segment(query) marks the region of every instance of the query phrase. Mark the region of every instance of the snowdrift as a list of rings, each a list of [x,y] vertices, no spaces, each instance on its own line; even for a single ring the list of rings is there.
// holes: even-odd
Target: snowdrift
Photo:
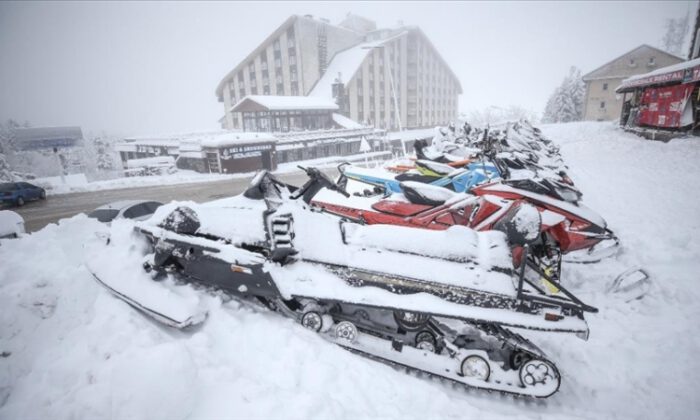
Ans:
[[[601,313],[587,317],[592,335],[587,343],[571,336],[520,331],[555,359],[565,380],[559,393],[546,401],[531,401],[471,390],[447,383],[406,373],[346,352],[289,320],[218,296],[200,296],[197,304],[207,308],[210,317],[202,327],[186,333],[160,326],[115,298],[97,284],[83,265],[84,250],[100,239],[95,235],[105,227],[81,214],[18,240],[0,240],[0,418],[132,418],[173,419],[196,418],[444,418],[690,418],[700,411],[700,358],[700,308],[697,276],[700,271],[700,185],[700,140],[693,138],[660,143],[642,140],[607,123],[577,123],[543,126],[544,133],[561,145],[561,151],[587,205],[601,212],[622,240],[623,250],[616,258],[589,265],[566,264],[563,276],[576,294],[599,308]],[[651,292],[641,300],[629,302],[604,293],[605,287],[620,271],[638,264],[648,270],[655,280]],[[112,261],[116,271],[121,261]]]

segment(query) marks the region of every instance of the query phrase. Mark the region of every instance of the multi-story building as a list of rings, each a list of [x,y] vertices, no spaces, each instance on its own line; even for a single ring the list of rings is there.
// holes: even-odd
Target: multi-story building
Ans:
[[[649,72],[653,70],[682,62],[682,58],[648,45],[641,45],[583,76],[586,87],[583,120],[603,121],[616,119],[620,117],[623,102],[622,96],[614,91],[622,84],[622,81],[632,76]]]
[[[216,92],[219,101],[224,103],[225,116],[221,119],[223,128],[236,129],[243,128],[243,116],[233,110],[236,104],[248,95],[309,96],[336,101],[339,106],[338,113],[357,121],[383,129],[416,128],[445,124],[457,118],[458,95],[462,93],[461,83],[426,36],[418,27],[401,25],[397,28],[377,30],[373,22],[351,14],[337,26],[310,16],[295,16],[288,19],[219,82]]]

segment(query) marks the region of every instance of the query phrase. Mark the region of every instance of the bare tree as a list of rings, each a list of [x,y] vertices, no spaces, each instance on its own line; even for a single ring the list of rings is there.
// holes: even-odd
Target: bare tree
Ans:
[[[689,23],[690,17],[688,12],[684,17],[667,19],[665,23],[666,31],[662,39],[662,48],[667,51],[673,54],[680,55],[682,52],[686,36],[689,30]]]

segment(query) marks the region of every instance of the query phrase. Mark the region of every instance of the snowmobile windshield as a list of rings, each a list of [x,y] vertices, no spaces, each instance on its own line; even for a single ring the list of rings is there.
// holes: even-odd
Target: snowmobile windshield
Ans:
[[[250,199],[259,200],[269,198],[281,198],[281,191],[280,187],[285,187],[289,188],[288,186],[277,179],[271,174],[265,170],[257,173],[253,179],[252,179],[250,187],[244,192],[244,196]]]
[[[575,203],[579,200],[580,196],[576,191],[570,188],[562,187],[555,187],[558,196],[563,200],[568,202]]]
[[[100,222],[106,223],[110,222],[115,219],[118,214],[119,214],[119,210],[113,209],[98,209],[88,214],[88,217],[96,219]]]

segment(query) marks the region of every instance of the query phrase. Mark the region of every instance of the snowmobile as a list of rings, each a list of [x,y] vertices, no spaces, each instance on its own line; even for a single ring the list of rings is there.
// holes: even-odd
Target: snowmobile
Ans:
[[[402,192],[402,182],[410,181],[428,184],[434,186],[443,187],[456,192],[470,192],[476,186],[499,180],[505,184],[521,189],[548,196],[573,203],[577,203],[581,199],[582,194],[564,172],[556,174],[549,172],[541,176],[536,172],[519,167],[509,168],[504,160],[497,157],[490,161],[472,162],[465,168],[457,169],[435,162],[419,160],[415,161],[417,171],[397,174],[382,169],[372,168],[364,168],[347,163],[338,166],[341,186],[349,179],[382,188],[388,192],[397,193]]]
[[[415,181],[447,188],[453,191],[462,192],[467,191],[477,184],[492,180],[501,178],[497,167],[488,163],[471,163],[464,168],[456,169],[446,165],[431,161],[415,160],[415,166],[419,171],[409,171],[398,175],[387,170],[376,168],[364,168],[346,163],[339,165],[338,169],[341,173],[341,177],[347,179],[353,179],[364,183],[383,188],[391,192],[401,192],[401,181]]]
[[[438,230],[443,230],[456,225],[466,226],[478,231],[492,230],[499,221],[521,206],[528,205],[540,212],[541,221],[539,237],[530,247],[530,257],[535,268],[546,271],[556,279],[560,278],[562,254],[567,255],[570,262],[595,262],[616,253],[620,241],[607,227],[604,219],[582,204],[576,205],[501,183],[491,183],[473,187],[471,194],[453,192],[446,189],[416,182],[407,181],[401,183],[402,194],[383,195],[381,191],[372,195],[363,195],[347,198],[329,190],[323,190],[315,196],[313,203],[331,213],[365,224],[388,224]],[[520,249],[516,248],[513,253],[515,264],[520,265]]]
[[[314,196],[324,187],[344,194],[341,188],[321,172],[310,167],[308,182],[298,189],[281,182],[265,171],[258,174],[245,194],[201,205],[172,203],[160,208],[150,220],[136,223],[132,234],[115,233],[87,259],[86,265],[100,283],[135,308],[171,326],[183,328],[203,322],[207,312],[170,303],[179,296],[173,291],[161,293],[170,299],[154,297],[157,286],[166,289],[179,282],[215,289],[248,302],[253,302],[295,320],[333,343],[372,359],[442,377],[467,386],[525,396],[544,398],[557,392],[562,378],[556,366],[541,350],[508,327],[575,334],[585,339],[589,331],[583,314],[598,312],[561,286],[562,293],[550,297],[522,270],[513,269],[509,248],[516,244],[528,252],[529,243],[539,230],[537,218],[522,224],[525,213],[515,212],[492,232],[477,232],[459,225],[441,232],[386,225],[366,226],[344,220],[310,205]],[[117,257],[130,272],[113,271],[113,265],[101,262]]]

